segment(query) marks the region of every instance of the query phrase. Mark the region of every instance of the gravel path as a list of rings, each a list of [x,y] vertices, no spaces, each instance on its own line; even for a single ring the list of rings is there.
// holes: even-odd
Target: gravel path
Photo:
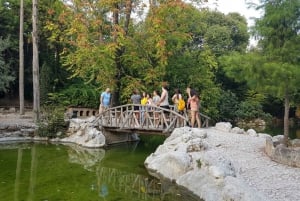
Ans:
[[[29,126],[34,124],[33,117],[33,113],[31,112],[26,112],[25,115],[21,115],[17,113],[14,113],[0,114],[0,125],[4,126],[5,125],[18,125]]]
[[[285,165],[279,164],[271,160],[264,152],[265,140],[263,137],[254,137],[247,135],[228,133],[223,131],[219,131],[213,128],[207,129],[208,136],[207,140],[211,146],[215,146],[214,150],[219,154],[231,160],[238,173],[238,177],[243,179],[248,185],[261,192],[274,201],[300,201],[300,168],[292,167]]]

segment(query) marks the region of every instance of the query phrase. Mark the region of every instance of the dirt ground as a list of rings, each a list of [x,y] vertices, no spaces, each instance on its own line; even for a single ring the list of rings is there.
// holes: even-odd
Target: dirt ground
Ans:
[[[5,125],[14,124],[32,124],[34,123],[33,118],[33,112],[31,111],[26,111],[24,115],[21,115],[17,112],[0,112],[0,124],[7,124]]]

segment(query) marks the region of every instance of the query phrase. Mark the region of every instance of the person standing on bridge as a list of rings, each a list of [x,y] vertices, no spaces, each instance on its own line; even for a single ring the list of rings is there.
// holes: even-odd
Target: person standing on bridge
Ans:
[[[140,115],[141,117],[140,122],[144,123],[142,122],[144,122],[144,117],[146,109],[146,107],[148,100],[147,94],[146,92],[142,92],[141,105],[142,105],[141,108],[141,115]]]
[[[140,110],[140,106],[139,106],[141,102],[141,97],[139,93],[139,90],[138,89],[134,89],[133,93],[131,97],[131,100],[133,104],[136,104],[133,107],[135,118],[135,122],[136,126],[139,126]]]
[[[111,95],[110,88],[106,88],[106,90],[105,91],[101,93],[100,99],[99,114],[100,114],[110,107],[111,103]]]
[[[200,97],[198,95],[195,90],[190,90],[192,89],[188,87],[186,91],[188,95],[188,104],[190,105],[191,115],[191,127],[194,127],[195,123],[195,119],[197,122],[198,128],[202,127],[201,126],[201,121],[199,115],[200,115],[199,110]]]
[[[168,109],[163,111],[163,116],[165,117],[161,119],[161,123],[160,121],[162,127],[165,128],[167,126],[164,119],[168,119],[169,117],[169,111],[166,111],[169,110],[170,109],[169,104],[168,97],[169,99],[168,94],[168,86],[167,82],[163,82],[162,85],[162,91],[161,95],[160,100],[157,105],[162,108],[164,109]]]
[[[153,92],[153,96],[152,101],[154,106],[155,104],[155,107],[158,103],[160,99],[160,96],[159,96],[157,91],[155,89]]]
[[[169,109],[169,104],[168,97],[169,99],[168,94],[168,90],[167,86],[168,86],[167,82],[163,82],[162,85],[162,91],[160,99],[157,104],[157,106],[159,106],[165,109]]]
[[[179,110],[178,103],[179,105],[179,100],[183,99],[182,94],[181,94],[179,89],[177,89],[179,88],[175,89],[175,93],[172,98],[173,104],[174,102],[175,110],[175,111],[181,114],[183,114],[183,110],[180,108]]]
[[[158,94],[157,90],[154,90],[153,92],[152,105],[157,106],[159,101],[160,101],[160,96]],[[154,114],[155,126],[156,128],[159,124],[159,115],[156,108],[153,108],[154,111],[155,109]]]

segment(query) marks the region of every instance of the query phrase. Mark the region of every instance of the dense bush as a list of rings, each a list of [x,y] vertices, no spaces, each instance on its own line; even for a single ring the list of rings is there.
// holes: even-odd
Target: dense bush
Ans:
[[[49,106],[42,108],[42,116],[40,122],[39,121],[38,135],[42,137],[48,137],[52,138],[59,137],[63,137],[66,131],[68,126],[68,122],[66,122],[64,118],[65,112],[65,108],[63,107]]]
[[[236,110],[236,115],[237,119],[242,120],[249,120],[259,118],[264,119],[268,119],[270,116],[270,114],[264,112],[263,109],[262,105],[258,102],[256,102],[247,100],[240,103],[237,112]]]
[[[94,108],[98,108],[99,104],[99,93],[95,87],[91,85],[87,85],[82,83],[83,84],[74,84],[56,93],[49,93],[49,99],[47,103],[49,105],[53,105],[72,106],[83,107]]]
[[[219,106],[218,105],[219,113],[220,115],[218,120],[221,121],[233,122],[235,120],[236,116],[236,112],[238,109],[238,104],[239,106],[238,99],[235,94],[228,90],[229,91],[222,91],[221,94],[221,98]]]

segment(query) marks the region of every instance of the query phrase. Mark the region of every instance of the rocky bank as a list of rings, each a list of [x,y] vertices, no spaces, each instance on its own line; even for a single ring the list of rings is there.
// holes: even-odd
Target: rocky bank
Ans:
[[[167,138],[163,145],[159,146],[156,151],[149,156],[145,161],[145,165],[151,175],[159,178],[162,177],[169,178],[178,184],[187,188],[206,201],[295,201],[300,199],[300,169],[298,168],[280,164],[273,161],[266,155],[265,151],[266,138],[270,137],[265,134],[258,134],[252,129],[246,132],[241,129],[237,128],[232,129],[230,124],[226,123],[219,123],[214,127],[206,129],[200,129],[185,127],[174,130],[171,136]]]

